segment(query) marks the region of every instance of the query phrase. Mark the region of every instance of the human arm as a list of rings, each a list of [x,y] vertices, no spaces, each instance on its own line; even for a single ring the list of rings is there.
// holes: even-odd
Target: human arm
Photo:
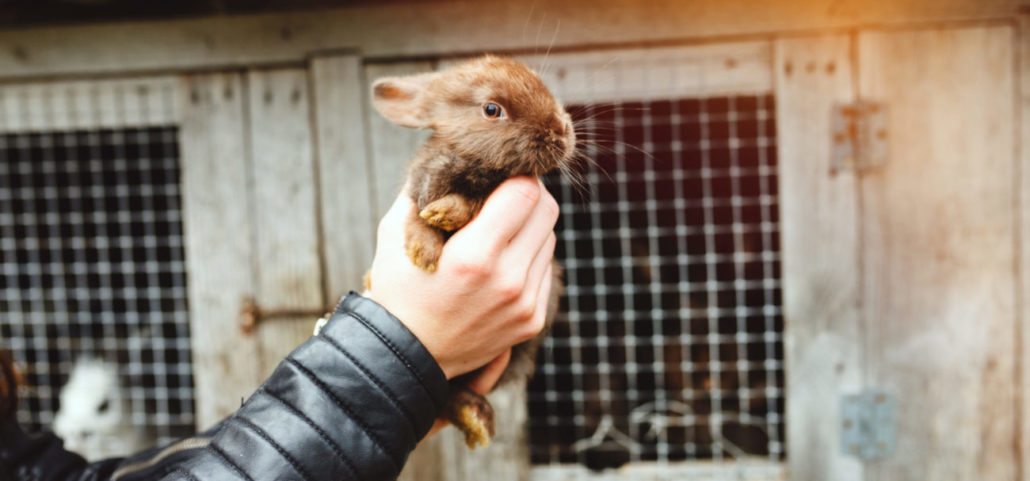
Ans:
[[[447,389],[447,379],[499,358],[472,383],[477,390],[488,391],[501,373],[509,345],[535,333],[543,312],[533,292],[547,292],[547,270],[553,249],[554,203],[533,180],[520,179],[501,186],[475,221],[451,238],[457,248],[444,248],[440,270],[429,278],[409,279],[408,262],[402,251],[388,245],[400,228],[389,214],[382,224],[373,275],[373,300],[355,295],[346,297],[322,331],[295,350],[237,413],[206,433],[160,449],[104,465],[123,481],[142,479],[394,479],[408,454],[433,424]],[[83,463],[74,468],[83,473],[98,466]],[[404,313],[401,322],[390,313]],[[422,303],[412,307],[412,298]]]
[[[550,280],[550,266],[554,245],[553,226],[557,216],[557,204],[535,180],[523,178],[504,183],[487,202],[479,217],[452,237],[446,245],[437,272],[429,275],[413,266],[403,254],[402,235],[404,212],[410,208],[410,200],[402,195],[380,225],[377,253],[371,272],[371,289],[366,294],[398,316],[402,324],[397,333],[417,336],[412,348],[423,347],[426,358],[409,364],[414,366],[431,365],[445,378],[457,376],[495,360],[472,382],[474,390],[489,391],[503,370],[511,345],[536,335],[543,323]],[[385,462],[375,460],[376,449],[367,450],[372,456],[360,456],[358,461],[381,467],[388,464],[399,469],[410,450],[432,424],[440,405],[426,411],[428,401],[423,397],[407,407],[415,416],[410,416],[411,425],[385,424],[384,439],[410,426],[417,436],[383,442],[384,446],[401,445],[400,458]],[[339,343],[338,352],[351,347],[347,342],[364,333],[365,324],[343,323],[337,315],[318,336],[331,336],[338,333],[350,336]],[[400,390],[407,394],[425,392],[427,379],[439,379],[434,374],[407,379],[408,386]],[[403,380],[404,369],[387,370],[401,377],[377,384],[374,392],[388,391]],[[389,365],[395,352],[358,353],[348,359],[387,359]],[[368,399],[379,408],[389,408],[388,397]],[[378,420],[395,421],[406,418],[396,413],[373,417]],[[355,384],[342,393],[349,396],[362,387]],[[359,345],[382,348],[384,343],[370,342]],[[361,479],[391,479],[395,472],[386,478],[374,477]]]

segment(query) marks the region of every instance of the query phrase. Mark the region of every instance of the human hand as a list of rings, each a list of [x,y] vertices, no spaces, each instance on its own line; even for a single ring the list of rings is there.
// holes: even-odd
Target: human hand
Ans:
[[[379,224],[377,249],[370,274],[370,289],[365,294],[394,314],[422,343],[434,357],[448,379],[476,369],[499,357],[514,345],[534,337],[544,326],[551,281],[551,264],[555,243],[553,228],[558,216],[558,204],[536,179],[517,177],[504,182],[488,198],[478,216],[445,243],[436,272],[426,272],[413,265],[404,252],[404,223],[414,204],[403,192]]]

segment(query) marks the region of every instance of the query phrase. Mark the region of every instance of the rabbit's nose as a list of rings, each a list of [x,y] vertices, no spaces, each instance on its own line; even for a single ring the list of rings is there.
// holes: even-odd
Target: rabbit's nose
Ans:
[[[549,127],[551,131],[560,136],[564,136],[566,133],[566,122],[558,116],[555,115],[551,118]]]

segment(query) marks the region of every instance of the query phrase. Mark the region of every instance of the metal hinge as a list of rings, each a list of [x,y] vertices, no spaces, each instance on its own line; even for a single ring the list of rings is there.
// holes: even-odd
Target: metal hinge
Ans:
[[[841,404],[841,445],[844,454],[855,456],[864,460],[873,460],[885,458],[893,452],[895,445],[895,405],[893,397],[883,391],[875,390],[868,390],[857,394],[843,396]]]
[[[888,152],[886,116],[886,108],[883,104],[869,101],[859,101],[852,104],[836,105],[833,110],[833,127],[831,175],[844,170],[864,171],[886,164]]]

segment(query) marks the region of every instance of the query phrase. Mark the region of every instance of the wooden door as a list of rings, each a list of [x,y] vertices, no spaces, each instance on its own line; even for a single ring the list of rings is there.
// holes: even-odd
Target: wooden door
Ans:
[[[869,479],[1015,479],[1017,475],[1016,354],[1016,215],[1018,211],[1014,133],[1014,32],[1010,26],[862,32],[857,39],[859,72],[857,89],[860,96],[887,104],[890,135],[888,164],[861,177],[862,297],[868,384],[896,393],[898,444],[893,457],[869,467]]]
[[[1018,337],[1016,257],[1019,202],[1015,151],[1014,31],[1009,25],[870,31],[847,35],[783,39],[777,42],[777,68],[784,205],[784,254],[788,352],[788,438],[792,479],[804,480],[843,479],[890,480],[957,479],[1016,479],[1018,466],[1016,341]],[[831,107],[857,99],[882,102],[887,108],[887,164],[863,171],[829,172]],[[881,388],[896,398],[897,447],[889,457],[866,464],[841,450],[839,398],[864,388]]]
[[[190,281],[191,320],[197,379],[198,426],[204,428],[232,413],[290,351],[309,337],[315,320],[349,290],[361,290],[361,277],[371,262],[374,216],[368,207],[371,200],[358,57],[346,55],[328,58],[314,57],[309,67],[191,75],[182,79],[184,194]],[[246,326],[248,304],[254,324]]]

